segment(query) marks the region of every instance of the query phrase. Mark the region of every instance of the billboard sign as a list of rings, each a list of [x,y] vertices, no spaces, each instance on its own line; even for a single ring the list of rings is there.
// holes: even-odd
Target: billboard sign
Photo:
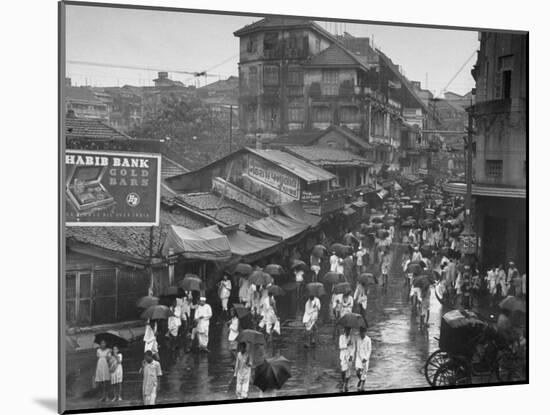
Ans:
[[[65,221],[67,226],[158,226],[160,211],[161,159],[159,154],[78,150],[66,150],[65,155]]]

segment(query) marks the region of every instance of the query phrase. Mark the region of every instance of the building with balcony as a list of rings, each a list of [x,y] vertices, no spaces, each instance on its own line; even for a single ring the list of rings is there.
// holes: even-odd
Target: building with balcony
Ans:
[[[233,33],[240,38],[240,54],[239,71],[240,85],[239,112],[241,129],[250,134],[262,133],[274,137],[294,131],[322,131],[331,126],[347,127],[368,143],[373,142],[381,146],[381,163],[395,163],[397,159],[392,152],[400,143],[401,125],[404,119],[404,108],[412,109],[421,124],[430,112],[395,64],[381,52],[372,48],[369,38],[359,38],[346,33],[340,36],[333,35],[314,22],[303,18],[264,18]]]
[[[527,223],[527,201],[526,197],[527,171],[527,35],[496,32],[481,32],[477,62],[471,72],[476,82],[476,103],[471,109],[476,131],[475,138],[476,149],[474,161],[475,171],[472,193],[474,200],[474,217],[479,246],[477,251],[484,266],[490,266],[511,260],[515,261],[520,270],[525,270],[527,263],[526,231]],[[465,184],[453,183],[448,185],[448,189],[460,193],[465,193]]]
[[[109,119],[109,110],[108,105],[97,97],[91,88],[82,86],[80,87],[75,87],[70,85],[70,79],[66,80],[65,93],[65,104],[67,112],[71,111],[77,118],[95,119],[106,121]]]

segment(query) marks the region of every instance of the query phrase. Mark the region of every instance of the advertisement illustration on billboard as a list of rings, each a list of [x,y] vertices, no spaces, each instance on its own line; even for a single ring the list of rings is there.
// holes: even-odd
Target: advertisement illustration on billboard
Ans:
[[[66,185],[65,193],[66,207],[65,220],[67,226],[150,226],[159,225],[161,165],[161,155],[155,154],[110,152],[79,150],[67,150],[65,155]]]

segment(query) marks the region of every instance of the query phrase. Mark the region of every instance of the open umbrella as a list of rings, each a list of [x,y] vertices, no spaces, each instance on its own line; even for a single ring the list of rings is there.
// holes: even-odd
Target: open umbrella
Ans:
[[[294,259],[291,264],[291,269],[293,270],[299,268],[304,269],[302,270],[307,270],[307,265],[304,261]]]
[[[511,312],[520,311],[525,313],[526,309],[525,302],[521,299],[517,297],[513,296],[508,296],[502,300],[499,305],[500,308],[503,309],[511,311]]]
[[[367,327],[366,321],[365,321],[364,317],[359,314],[355,313],[348,313],[341,318],[340,317],[339,323],[341,326],[351,328],[358,328]]]
[[[312,282],[307,284],[305,288],[306,290],[307,295],[310,296],[312,295],[316,297],[320,297],[326,294],[323,284],[318,282]]]
[[[334,286],[334,293],[339,294],[344,294],[350,292],[351,292],[351,286],[349,282],[340,282]]]
[[[426,274],[423,274],[413,279],[413,286],[418,288],[425,289],[435,282]]]
[[[343,274],[332,271],[328,271],[321,279],[323,283],[331,284],[335,284],[343,281]]]
[[[323,256],[326,251],[326,247],[322,245],[316,245],[312,248],[311,255],[315,256],[319,258]]]
[[[252,344],[253,345],[261,345],[265,344],[265,340],[264,336],[261,332],[254,330],[248,329],[246,329],[242,331],[238,334],[237,341],[239,343],[243,342]]]
[[[267,359],[255,368],[254,377],[254,385],[258,387],[263,391],[274,389],[280,389],[291,376],[290,363],[287,359],[280,355],[279,357]]]
[[[249,283],[254,284],[258,286],[263,286],[268,284],[273,283],[273,278],[269,274],[264,272],[260,270],[255,270],[248,278]]]
[[[270,264],[266,266],[263,271],[273,277],[282,275],[284,273],[283,269],[280,265],[276,264]]]
[[[118,332],[113,330],[108,331],[99,333],[94,336],[94,343],[100,345],[101,341],[105,341],[108,347],[111,348],[114,346],[116,346],[120,348],[124,348],[128,346],[128,340],[124,339]]]
[[[375,282],[374,279],[374,275],[371,273],[363,273],[358,276],[358,282],[361,282],[365,284],[370,284]]]
[[[284,289],[279,286],[275,285],[271,285],[266,289],[268,289],[268,293],[269,293],[275,296],[281,296],[285,294],[285,293]]]
[[[179,287],[187,291],[201,291],[203,284],[202,280],[197,276],[193,274],[186,274],[183,280],[178,283]]]
[[[141,315],[141,319],[147,320],[168,319],[171,313],[170,309],[166,306],[162,305],[155,305],[148,307]]]
[[[150,307],[151,306],[158,305],[159,303],[159,299],[158,297],[150,296],[146,296],[141,298],[136,302],[137,307],[140,308],[146,309]]]
[[[343,244],[337,243],[333,244],[332,244],[330,248],[331,252],[335,252],[338,256],[342,257],[346,255],[348,251],[348,246]]]
[[[243,263],[239,263],[235,268],[234,272],[232,273],[237,274],[238,274],[242,276],[246,276],[250,275],[253,271],[253,269],[251,265]]]
[[[233,306],[232,306],[236,313],[239,319],[245,317],[250,314],[250,311],[245,305],[237,303],[234,303]]]
[[[407,265],[406,272],[409,273],[413,273],[417,274],[421,272],[422,270],[422,268],[420,264],[416,262],[414,263],[410,263]]]

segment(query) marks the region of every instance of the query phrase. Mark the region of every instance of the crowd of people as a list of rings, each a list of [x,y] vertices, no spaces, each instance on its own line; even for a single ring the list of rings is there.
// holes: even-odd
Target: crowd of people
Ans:
[[[402,273],[414,317],[418,317],[420,330],[428,326],[431,294],[434,289],[438,300],[448,307],[478,308],[487,297],[492,307],[509,294],[523,298],[526,294],[526,274],[521,275],[512,260],[507,266],[490,266],[483,276],[476,260],[460,254],[460,235],[464,220],[464,207],[461,198],[443,195],[438,186],[425,185],[407,194],[397,192],[354,224],[348,224],[342,233],[330,237],[321,231],[310,252],[304,253],[294,250],[285,271],[280,263],[253,267],[249,265],[226,271],[217,285],[217,303],[213,306],[220,312],[215,317],[204,293],[197,290],[181,290],[171,300],[167,319],[152,319],[147,322],[143,339],[145,356],[142,367],[144,404],[154,404],[159,385],[158,377],[162,375],[159,354],[159,346],[171,353],[179,349],[208,353],[210,322],[213,318],[228,325],[227,347],[235,354],[235,392],[238,399],[247,398],[253,363],[251,345],[239,341],[239,333],[245,329],[262,331],[268,344],[281,333],[281,315],[278,309],[278,299],[297,313],[287,313],[287,319],[302,322],[304,331],[304,347],[316,347],[318,324],[332,320],[341,371],[341,391],[350,391],[349,380],[354,369],[358,380],[357,390],[365,390],[372,346],[368,333],[367,315],[369,287],[377,284],[384,294],[389,287],[388,275]],[[122,354],[101,344],[97,352],[98,361],[95,381],[103,385],[102,399],[107,399],[107,382],[113,385],[113,400],[121,400]],[[391,247],[398,245],[406,248],[401,260],[402,270],[392,270],[392,263],[398,262]],[[348,313],[362,317],[362,322],[349,326],[340,324]],[[281,275],[287,275],[286,282],[278,285]],[[256,272],[262,278],[252,278]]]

